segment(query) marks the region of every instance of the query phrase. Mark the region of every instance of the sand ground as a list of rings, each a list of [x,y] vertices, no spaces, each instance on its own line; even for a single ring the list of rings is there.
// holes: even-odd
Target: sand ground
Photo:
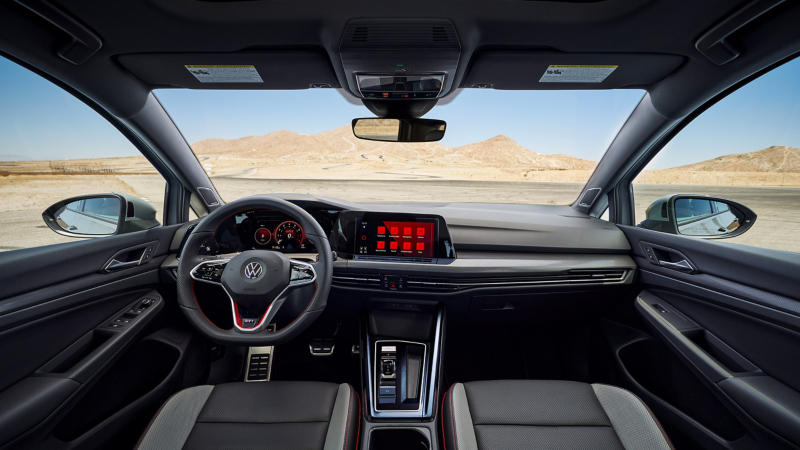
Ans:
[[[319,180],[212,177],[213,182],[226,201],[257,193],[294,193],[313,194],[359,202],[385,202],[390,201],[567,204],[574,202],[584,183],[447,180],[443,179],[387,180]],[[12,175],[0,178],[0,251],[74,241],[51,232],[41,220],[41,212],[57,200],[76,195],[105,192],[124,192],[147,198],[160,213],[163,207],[164,181],[159,175]],[[756,211],[758,218],[753,228],[741,237],[723,241],[800,252],[800,216],[800,187],[722,186],[708,186],[673,184],[634,184],[637,218],[643,217],[645,208],[658,197],[672,193],[693,193],[719,195],[741,202]]]

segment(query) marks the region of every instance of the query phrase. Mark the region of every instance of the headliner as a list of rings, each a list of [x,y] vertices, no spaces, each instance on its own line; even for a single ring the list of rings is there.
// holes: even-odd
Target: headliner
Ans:
[[[334,86],[347,86],[338,48],[346,25],[351,19],[408,18],[449,19],[455,26],[462,49],[452,88],[463,87],[480,54],[491,51],[561,54],[578,53],[651,54],[637,63],[644,69],[670,59],[666,72],[642,78],[646,83],[634,87],[647,89],[658,112],[668,118],[680,118],[732,84],[777,61],[800,51],[800,4],[793,2],[782,3],[735,33],[730,39],[741,51],[739,58],[718,66],[695,48],[696,39],[748,2],[724,0],[613,0],[587,2],[452,0],[379,3],[350,0],[304,0],[208,1],[186,0],[52,0],[99,36],[103,44],[98,52],[78,66],[58,57],[56,51],[68,40],[66,34],[19,4],[4,2],[0,7],[0,50],[31,65],[74,88],[119,117],[131,117],[143,108],[149,92],[163,85],[158,73],[152,76],[134,75],[124,61],[145,53],[218,53],[251,52],[283,55],[308,55],[310,66],[320,73],[328,71]],[[530,89],[530,70],[505,70],[505,88]],[[291,77],[276,77],[269,89],[297,88]]]

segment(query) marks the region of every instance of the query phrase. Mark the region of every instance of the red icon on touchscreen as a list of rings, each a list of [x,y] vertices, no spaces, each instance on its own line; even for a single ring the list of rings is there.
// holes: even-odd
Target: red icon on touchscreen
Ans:
[[[386,230],[387,229],[383,226],[379,226],[377,232],[379,234],[385,234]]]
[[[396,242],[390,242],[390,249],[396,250],[398,247],[398,243]]]
[[[417,243],[416,246],[416,250],[424,250],[424,243]]]
[[[404,227],[404,231],[403,234],[406,235],[411,235],[411,227]]]
[[[424,236],[425,234],[425,228],[417,228],[417,235],[420,236]]]
[[[392,235],[397,235],[399,231],[398,232],[398,227],[391,227],[390,230]]]
[[[380,249],[385,249],[385,242],[383,241],[378,241],[377,244],[377,248]]]
[[[404,242],[403,245],[403,250],[411,250],[411,243],[409,242]]]

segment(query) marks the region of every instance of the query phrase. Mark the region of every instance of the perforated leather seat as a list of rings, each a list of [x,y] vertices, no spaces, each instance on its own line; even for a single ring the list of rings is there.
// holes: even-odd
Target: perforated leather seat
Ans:
[[[562,450],[672,450],[672,446],[660,425],[645,404],[630,392],[613,386],[561,381],[505,380],[454,384],[445,394],[442,406],[443,437],[446,450],[531,450],[535,449]]]
[[[214,386],[199,386],[183,390],[171,397],[156,414],[137,445],[136,450],[202,450],[211,449],[264,450],[294,448],[332,450],[355,450],[360,429],[360,416],[358,394],[350,385],[312,382],[284,382],[272,381],[255,383],[233,383]]]

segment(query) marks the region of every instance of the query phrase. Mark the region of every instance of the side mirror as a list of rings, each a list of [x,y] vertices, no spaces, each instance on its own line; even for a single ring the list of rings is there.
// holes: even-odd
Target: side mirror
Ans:
[[[96,194],[69,198],[58,202],[46,209],[42,214],[43,220],[51,230],[61,235],[79,238],[93,237],[122,234],[149,229],[161,225],[155,218],[156,212],[155,208],[147,202],[134,196],[126,194]]]
[[[361,118],[352,120],[353,133],[357,138],[367,140],[393,142],[428,142],[439,141],[444,137],[446,122],[441,120],[425,119],[401,119],[379,118]]]
[[[674,234],[714,239],[730,238],[741,235],[752,227],[757,217],[753,211],[740,203],[724,198],[703,195],[683,194],[673,194],[659,198],[646,209],[646,218],[637,227]]]

